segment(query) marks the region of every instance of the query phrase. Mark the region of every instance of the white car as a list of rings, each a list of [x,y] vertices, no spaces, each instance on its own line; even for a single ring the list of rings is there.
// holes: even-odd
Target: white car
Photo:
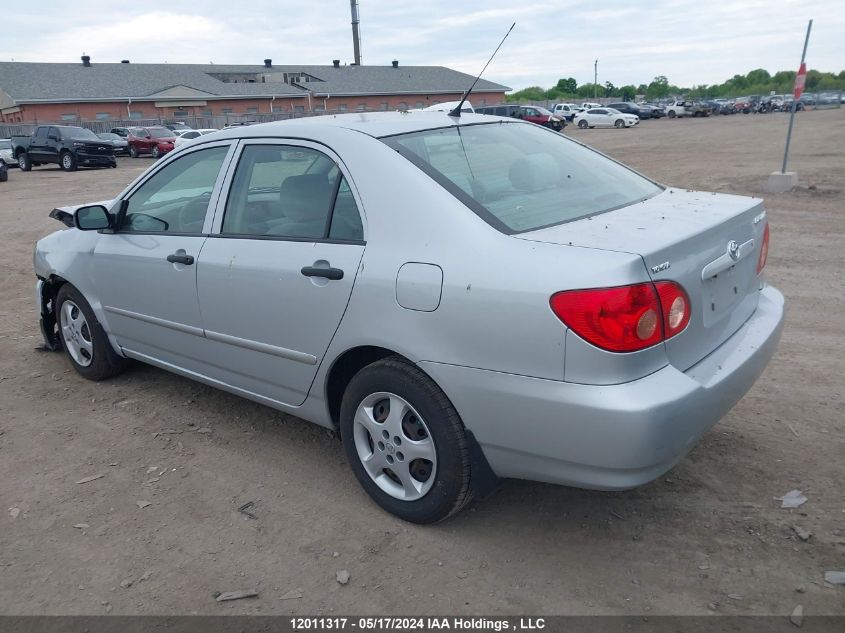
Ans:
[[[579,106],[573,103],[559,103],[554,105],[552,112],[555,115],[568,121],[572,121],[576,113],[578,113],[581,109]]]
[[[450,102],[445,102],[432,105],[421,109],[421,111],[436,112],[450,112],[459,105],[460,101],[452,101]],[[474,113],[475,111],[470,101],[467,100],[461,105],[461,113]]]
[[[632,127],[638,124],[640,120],[638,116],[620,112],[621,111],[611,108],[592,108],[574,115],[573,122],[581,129],[600,127],[612,127],[621,128]]]
[[[174,144],[174,148],[177,148],[194,139],[198,138],[203,135],[218,131],[217,129],[211,128],[206,129],[190,130],[182,131],[176,138]]]
[[[602,104],[591,102],[584,102],[580,105],[580,109],[583,111],[596,108],[603,108]]]
[[[677,100],[666,106],[666,113],[669,118],[680,118],[685,116],[689,116],[693,113],[686,108],[691,107],[692,103],[684,100]]]
[[[0,139],[0,162],[4,163],[8,166],[16,166],[17,162],[14,157],[11,143],[11,139]]]

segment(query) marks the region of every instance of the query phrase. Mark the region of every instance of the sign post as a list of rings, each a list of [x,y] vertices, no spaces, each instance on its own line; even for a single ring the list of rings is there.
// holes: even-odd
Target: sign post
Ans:
[[[791,110],[790,119],[785,149],[783,164],[781,173],[785,173],[787,165],[788,155],[794,121],[794,118],[798,103],[805,86],[806,78],[806,67],[805,60],[808,43],[813,21],[811,19],[808,24],[799,70],[796,76],[793,93],[794,97]]]
[[[772,172],[763,189],[771,193],[779,193],[791,190],[797,185],[798,180],[796,172],[787,172],[788,157],[795,115],[806,81],[806,68],[805,59],[813,20],[811,19],[808,24],[799,69],[795,79],[793,90],[793,98],[781,172]]]

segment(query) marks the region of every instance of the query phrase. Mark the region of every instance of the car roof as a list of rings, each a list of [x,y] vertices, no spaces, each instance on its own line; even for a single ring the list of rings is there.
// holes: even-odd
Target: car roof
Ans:
[[[425,130],[481,123],[489,123],[495,120],[512,121],[506,118],[497,118],[489,115],[462,113],[460,117],[452,117],[446,112],[416,111],[402,112],[356,113],[310,117],[252,125],[225,128],[215,137],[219,140],[224,138],[308,136],[323,138],[339,128],[359,132],[372,137],[377,138]]]

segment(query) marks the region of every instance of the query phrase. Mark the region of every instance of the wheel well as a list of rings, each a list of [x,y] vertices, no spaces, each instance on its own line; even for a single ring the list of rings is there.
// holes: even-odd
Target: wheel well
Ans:
[[[392,350],[376,346],[360,346],[346,351],[335,361],[329,372],[326,382],[326,397],[331,419],[336,428],[339,423],[341,404],[346,386],[355,374],[368,365],[389,356],[398,355]]]

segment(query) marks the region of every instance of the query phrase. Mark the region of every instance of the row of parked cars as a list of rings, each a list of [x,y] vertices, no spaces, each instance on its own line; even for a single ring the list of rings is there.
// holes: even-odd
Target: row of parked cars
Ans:
[[[64,171],[74,171],[80,167],[117,167],[116,155],[127,155],[134,158],[146,154],[159,158],[180,145],[200,136],[217,130],[211,128],[196,130],[179,123],[165,126],[116,127],[109,132],[97,133],[79,126],[47,125],[37,126],[31,135],[22,135],[0,140],[0,163],[2,167],[0,179],[7,179],[7,166],[16,165],[23,171],[29,171],[34,166],[45,164],[58,164]]]

